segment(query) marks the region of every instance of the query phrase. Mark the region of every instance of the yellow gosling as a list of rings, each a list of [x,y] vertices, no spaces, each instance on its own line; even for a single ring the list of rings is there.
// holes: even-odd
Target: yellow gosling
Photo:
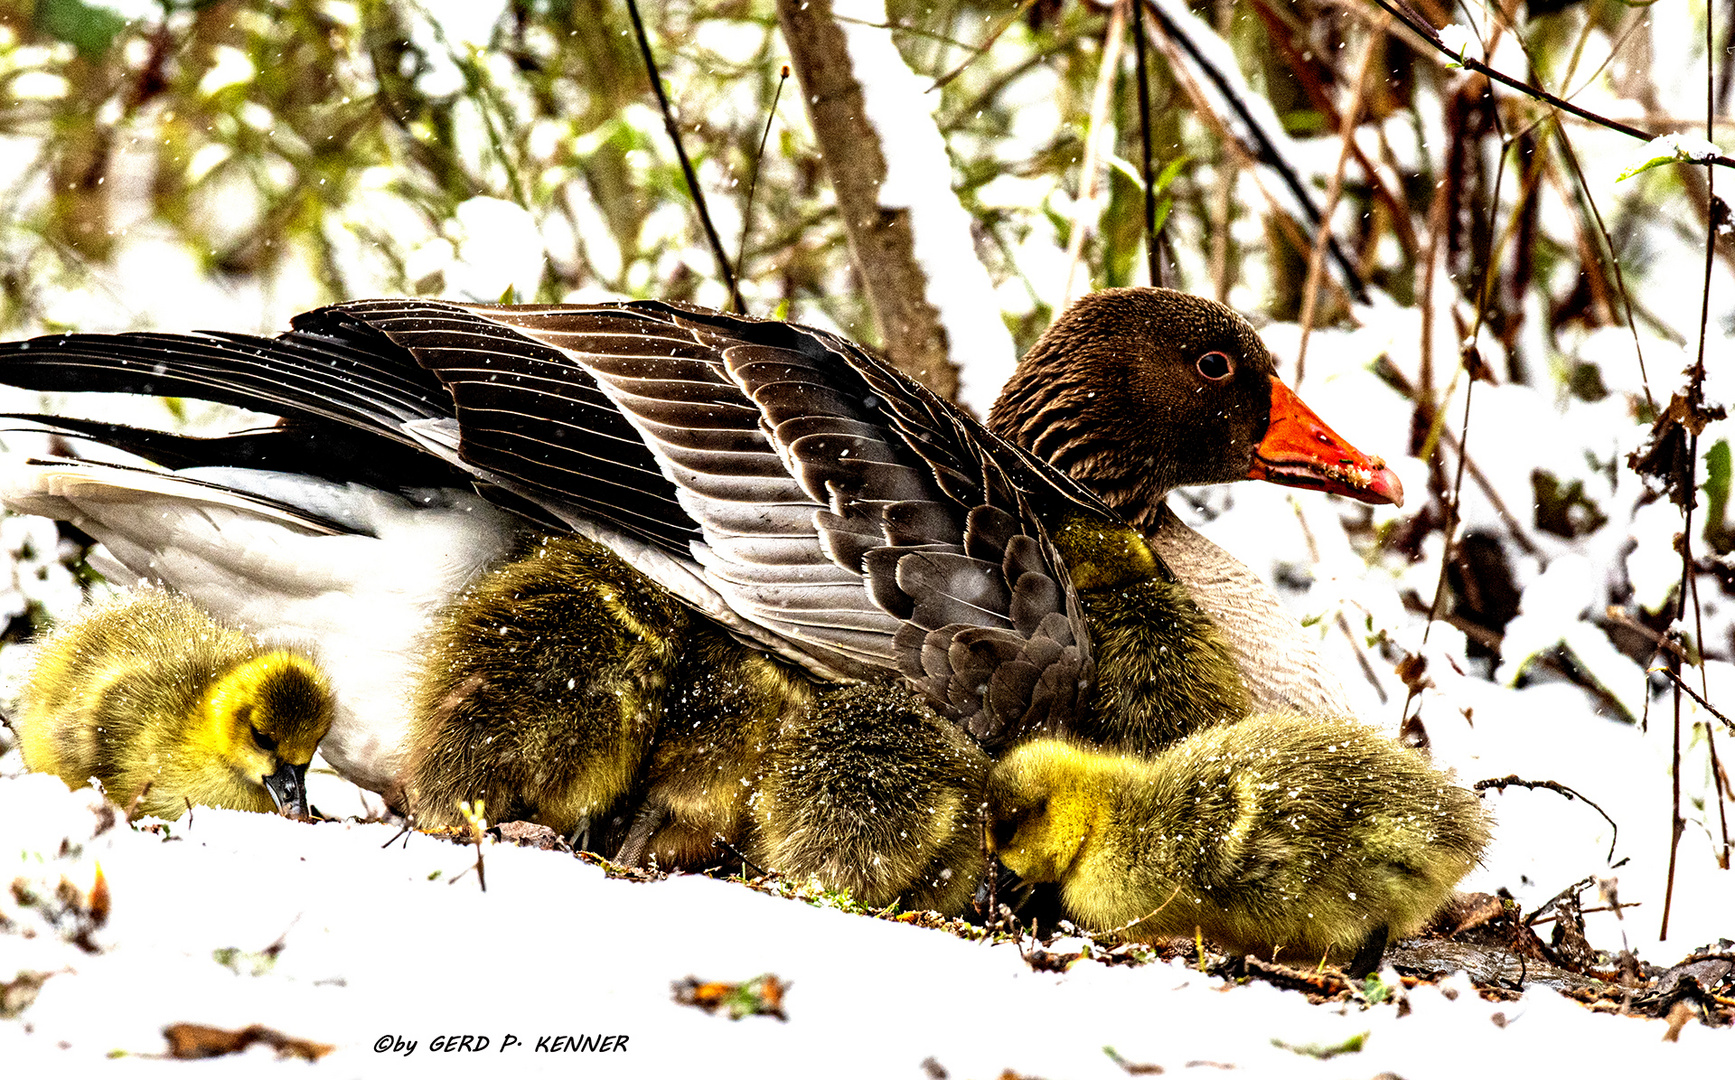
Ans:
[[[1029,882],[1059,881],[1065,908],[1084,925],[1149,939],[1202,935],[1227,950],[1314,964],[1327,956],[1365,968],[1376,962],[1387,938],[1415,932],[1448,900],[1457,882],[1472,868],[1489,837],[1489,819],[1479,800],[1415,753],[1372,729],[1346,720],[1267,714],[1198,731],[1150,759],[1117,756],[1047,738],[1018,746],[993,769],[987,788],[990,845],[1006,866]]]
[[[305,772],[318,744],[330,726],[334,703],[325,676],[306,655],[266,647],[245,632],[218,624],[189,599],[148,586],[90,610],[46,639],[29,680],[25,704],[15,723],[27,768],[55,774],[74,789],[98,779],[111,800],[136,814],[176,819],[192,804],[307,816]]]

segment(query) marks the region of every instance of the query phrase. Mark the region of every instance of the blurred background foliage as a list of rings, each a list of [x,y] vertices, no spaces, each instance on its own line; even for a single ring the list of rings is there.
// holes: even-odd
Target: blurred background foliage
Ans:
[[[1735,249],[1720,239],[1708,277],[1704,253],[1712,212],[1704,168],[1670,165],[1615,182],[1642,144],[1488,83],[1368,0],[1162,0],[1220,48],[1226,94],[1147,17],[1153,169],[1160,173],[1161,261],[1167,284],[1227,300],[1263,322],[1291,377],[1338,390],[1346,432],[1393,457],[1412,493],[1404,512],[1343,508],[1342,533],[1386,600],[1346,585],[1334,593],[1302,554],[1273,555],[1267,569],[1346,655],[1381,702],[1441,684],[1451,673],[1421,664],[1434,608],[1457,675],[1572,682],[1606,715],[1638,719],[1661,635],[1674,628],[1690,659],[1735,657],[1735,531],[1729,526],[1730,434],[1707,414],[1676,501],[1698,488],[1689,593],[1702,610],[1679,621],[1682,510],[1627,466],[1698,350],[1701,290],[1711,284],[1711,354],[1727,357]],[[0,331],[204,325],[268,331],[305,306],[377,293],[546,301],[650,296],[726,303],[620,0],[160,0],[0,0]],[[1028,348],[1062,302],[1076,229],[1080,277],[1095,287],[1147,283],[1134,48],[1107,4],[1086,0],[888,0],[884,18],[909,69],[941,86],[929,93],[980,257],[1018,348]],[[772,0],[644,0],[643,16],[707,200],[740,274],[749,312],[829,325],[875,343],[828,178],[812,137],[797,85],[778,90],[786,52]],[[1704,131],[1709,0],[1510,0],[1462,5],[1414,0],[1407,7],[1434,28],[1460,22],[1495,67],[1651,132]],[[1730,94],[1729,2],[1719,4],[1709,91],[1723,110]],[[1287,170],[1323,209],[1344,259],[1316,255],[1319,221],[1283,189]],[[1588,582],[1553,616],[1537,583],[1570,562]],[[1473,378],[1486,417],[1459,458],[1463,400]],[[1194,520],[1211,520],[1254,495],[1190,495]],[[1249,140],[1236,101],[1270,124],[1265,148]],[[1107,133],[1097,174],[1083,175],[1090,132]],[[1703,391],[1715,404],[1728,384],[1713,364]]]

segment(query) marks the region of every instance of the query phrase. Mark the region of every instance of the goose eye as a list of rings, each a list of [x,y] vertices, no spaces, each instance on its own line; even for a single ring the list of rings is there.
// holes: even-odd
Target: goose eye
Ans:
[[[1213,382],[1218,382],[1228,378],[1232,374],[1233,366],[1229,357],[1221,351],[1213,351],[1202,356],[1197,362],[1196,367],[1201,376]]]
[[[267,735],[255,727],[252,731],[253,740],[260,749],[267,752],[275,752],[278,745],[277,740]]]

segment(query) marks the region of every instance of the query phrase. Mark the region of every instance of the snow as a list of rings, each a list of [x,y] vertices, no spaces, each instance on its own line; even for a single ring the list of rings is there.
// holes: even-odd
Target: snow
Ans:
[[[1466,58],[1471,49],[1479,47],[1480,43],[1470,29],[1458,24],[1451,24],[1439,29],[1438,34],[1440,43],[1462,60]]]
[[[0,936],[0,965],[53,973],[20,1020],[0,1024],[0,1060],[77,1075],[101,1067],[142,1076],[190,1066],[160,1064],[162,1026],[182,1022],[238,1029],[254,1023],[337,1048],[317,1066],[322,1076],[545,1075],[918,1077],[929,1058],[953,1076],[1124,1077],[1105,1051],[1176,1074],[1232,1065],[1241,1077],[1400,1074],[1412,1080],[1459,1076],[1495,1060],[1516,1070],[1558,1061],[1563,1049],[1596,1045],[1598,1065],[1611,1070],[1705,1070],[1735,1050],[1733,1033],[1689,1024],[1675,1045],[1660,1045],[1663,1022],[1598,1016],[1544,988],[1511,1003],[1482,1002],[1461,978],[1407,990],[1408,1016],[1392,1004],[1311,1006],[1299,995],[1259,983],[1232,989],[1175,961],[1111,967],[1085,959],[1061,974],[1033,971],[1013,944],[989,944],[759,893],[734,883],[684,875],[650,883],[618,880],[568,855],[488,842],[483,853],[487,892],[478,888],[474,849],[380,824],[302,824],[270,816],[204,809],[156,834],[117,824],[98,835],[100,799],[44,776],[0,779],[1,854],[38,895],[51,897],[64,879],[86,897],[100,865],[112,914],[91,936],[103,952],[83,952],[13,894],[0,899],[16,930]],[[670,984],[683,979],[742,981],[770,971],[788,983],[785,1023],[760,1015],[734,1021],[674,1003]],[[589,1034],[627,1035],[626,1050],[603,1054],[537,1052],[539,1037]],[[304,1069],[255,1049],[220,1066],[226,1078]],[[1363,1050],[1326,1062],[1275,1045],[1334,1047],[1366,1032]],[[436,1037],[486,1036],[485,1051],[435,1052]]]
[[[504,5],[500,0],[418,0],[419,16],[410,25],[410,38],[427,60],[426,68],[417,75],[418,90],[434,97],[457,94],[465,88],[466,81],[458,62],[460,56],[467,59],[487,46],[503,13]]]
[[[542,275],[545,258],[542,238],[535,219],[518,204],[480,195],[459,203],[451,229],[456,248],[456,260],[444,269],[449,296],[491,303],[500,299],[508,288],[520,303],[535,300]]]

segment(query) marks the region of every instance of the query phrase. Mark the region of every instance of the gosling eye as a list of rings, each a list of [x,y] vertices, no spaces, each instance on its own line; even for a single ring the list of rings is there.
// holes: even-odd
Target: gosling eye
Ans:
[[[268,753],[275,752],[278,746],[278,741],[255,727],[251,729],[253,740],[258,748]]]
[[[1233,374],[1234,366],[1232,360],[1225,352],[1213,351],[1202,355],[1196,363],[1196,369],[1203,378],[1213,382],[1221,382],[1227,379]]]

